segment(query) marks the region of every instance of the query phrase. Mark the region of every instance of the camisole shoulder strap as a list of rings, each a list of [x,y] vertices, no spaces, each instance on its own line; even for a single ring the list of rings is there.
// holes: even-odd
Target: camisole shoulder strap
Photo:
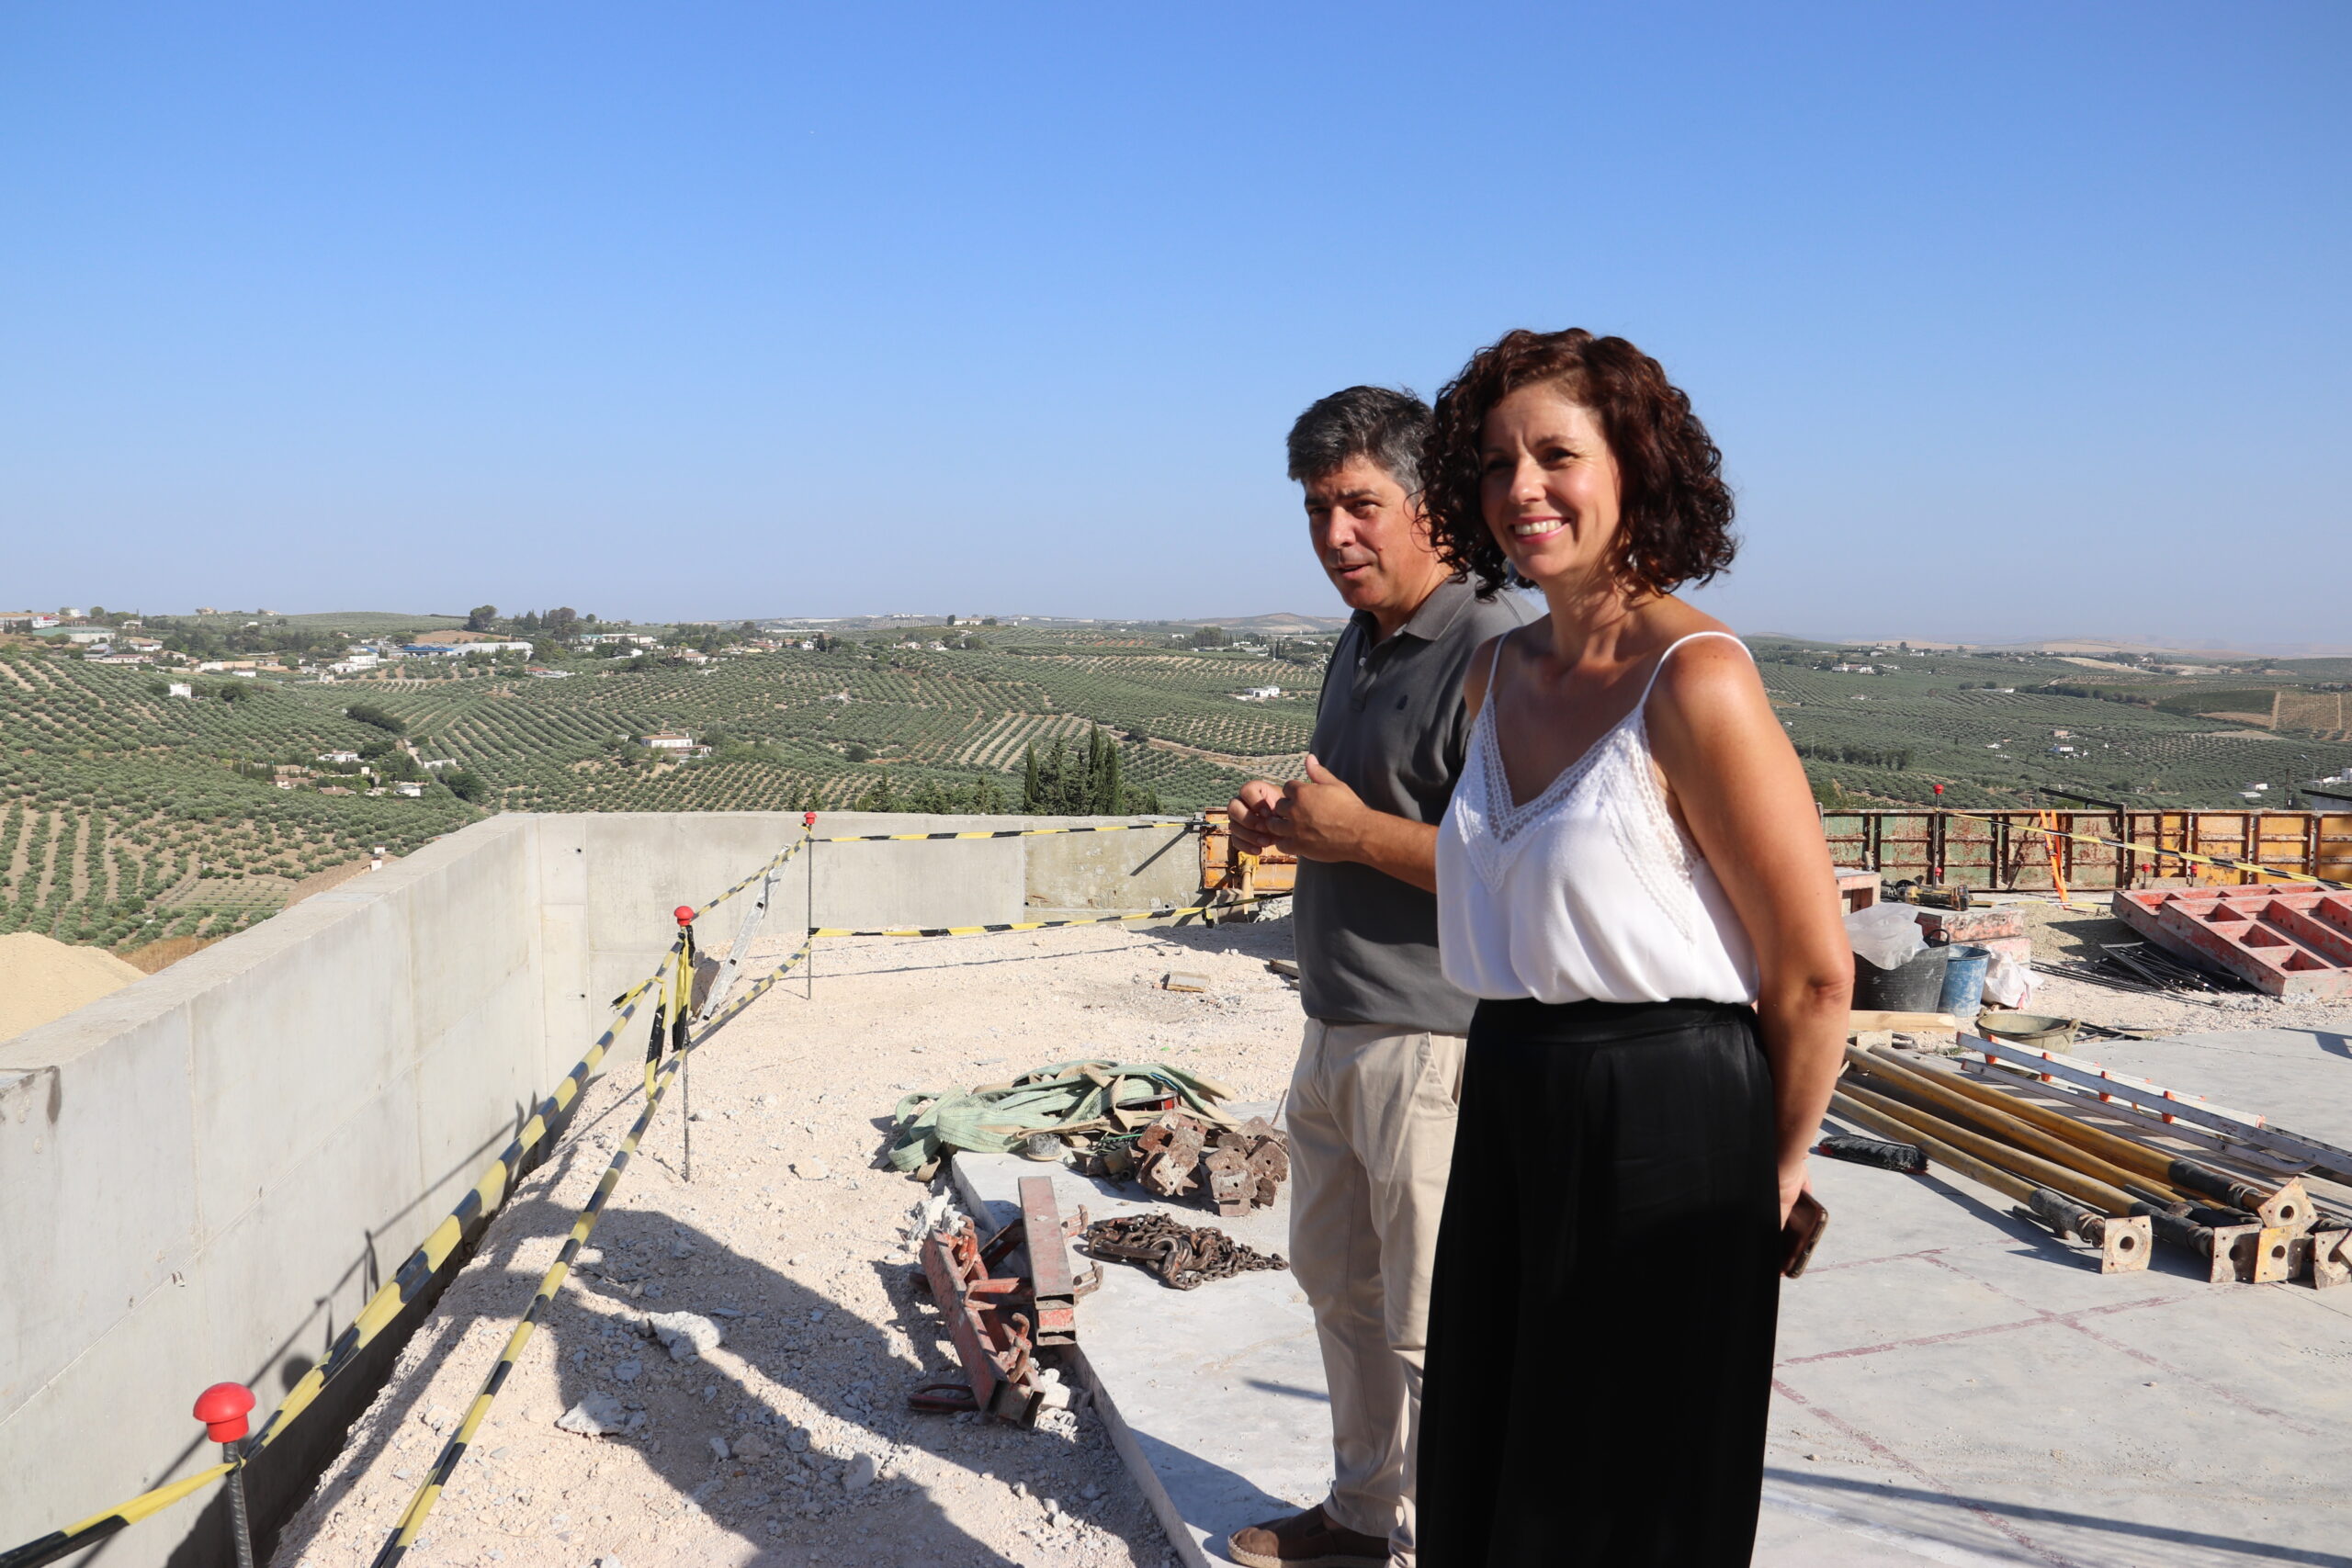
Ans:
[[[1668,660],[1684,644],[1702,637],[1724,637],[1733,641],[1744,653],[1747,653],[1744,643],[1735,634],[1725,631],[1709,629],[1692,633],[1678,639],[1660,654],[1646,682],[1640,700],[1635,705],[1636,712],[1645,710],[1651,693]]]

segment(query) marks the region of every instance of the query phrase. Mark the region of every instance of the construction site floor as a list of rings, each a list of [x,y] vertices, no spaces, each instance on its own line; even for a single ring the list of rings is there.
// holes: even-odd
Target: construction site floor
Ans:
[[[1311,1311],[1288,1271],[1255,1271],[1179,1292],[1132,1265],[1103,1264],[1101,1288],[1080,1303],[1080,1349],[1098,1415],[1186,1565],[1227,1561],[1220,1543],[1236,1529],[1315,1504],[1329,1487],[1330,1470],[1328,1393]],[[1022,1178],[1050,1173],[1065,1217],[1084,1209],[1093,1221],[1158,1210],[1187,1224],[1209,1224],[1263,1253],[1287,1249],[1288,1185],[1272,1207],[1242,1218],[1222,1219],[1196,1205],[1153,1201],[1136,1182],[1114,1184],[1012,1156],[964,1155],[955,1161],[956,1187],[971,1213],[998,1226],[1018,1215],[1017,1184]],[[1272,1107],[1240,1106],[1236,1116],[1262,1113]]]
[[[1265,964],[1291,953],[1285,921],[1169,933],[1094,929],[826,947],[811,999],[798,984],[769,993],[696,1059],[691,1101],[667,1105],[576,1271],[550,1307],[409,1562],[529,1568],[814,1565],[818,1568],[1150,1568],[1202,1558],[1230,1528],[1317,1498],[1329,1480],[1322,1376],[1306,1306],[1288,1273],[1253,1275],[1179,1293],[1123,1268],[1080,1306],[1080,1335],[1103,1395],[1068,1433],[1030,1432],[907,1412],[904,1391],[954,1372],[937,1314],[909,1288],[913,1217],[926,1189],[875,1165],[890,1107],[906,1089],[987,1081],[1079,1055],[1179,1062],[1229,1082],[1247,1101],[1278,1097],[1298,1042],[1298,998]],[[2267,1562],[2352,1566],[2352,1291],[2211,1285],[2169,1257],[2147,1273],[2101,1278],[2086,1257],[2004,1216],[2007,1204],[1966,1184],[1815,1162],[1833,1223],[1813,1272],[1785,1292],[1759,1562],[1783,1568],[1939,1563],[2155,1568]],[[370,1561],[509,1335],[634,1110],[635,1047],[594,1088],[550,1163],[521,1184],[277,1550],[278,1568],[357,1568]],[[2352,1145],[2352,1014],[2326,1021],[2083,1048],[2084,1054]],[[633,1330],[644,1312],[697,1311],[727,1325],[726,1343],[700,1361],[674,1364]],[[595,1439],[557,1429],[557,1417],[597,1393],[621,1399],[642,1427]],[[1695,1241],[1659,1257],[1654,1289],[1705,1290],[1705,1247]],[[1609,1420],[1573,1403],[1577,1365],[1618,1347],[1562,1347],[1563,1419]],[[1283,1249],[1282,1213],[1226,1224],[1247,1241]],[[1204,992],[1163,989],[1173,969],[1208,975]],[[1137,1196],[1092,1193],[1098,1218]],[[685,1180],[682,1133],[692,1125],[695,1175]]]
[[[1835,1218],[1808,1275],[1785,1289],[1758,1563],[1774,1568],[1905,1568],[1923,1562],[2089,1568],[2189,1568],[2264,1562],[2352,1565],[2352,1289],[2322,1294],[2304,1285],[2212,1286],[2183,1258],[2165,1254],[2148,1272],[2100,1277],[2094,1254],[2058,1244],[1973,1185],[1816,1161],[1815,1187]],[[1104,1427],[1189,1564],[1227,1561],[1220,1543],[1233,1529],[1319,1500],[1329,1482],[1328,1397],[1308,1307],[1287,1273],[1258,1273],[1177,1293],[1134,1269],[1107,1266],[1102,1289],[1081,1305],[1081,1344]],[[2271,1107],[2299,1131],[2352,1145],[2352,1039],[2326,1029],[2252,1029],[2114,1046],[2106,1064],[2245,1108]],[[998,1224],[1013,1216],[1017,1179],[1047,1168],[1007,1156],[959,1158],[956,1182],[967,1203]],[[1052,1170],[1065,1214],[1083,1204],[1096,1219],[1145,1208],[1142,1192]],[[1610,1419],[1575,1404],[1577,1362],[1613,1348],[1562,1346],[1562,1421]],[[1705,1289],[1703,1247],[1659,1259],[1657,1290]],[[1256,1247],[1284,1246],[1282,1207],[1220,1225]],[[1211,1219],[1194,1207],[1159,1204],[1192,1224]]]
[[[2184,1256],[2160,1248],[2148,1272],[2100,1277],[2093,1256],[2007,1215],[2007,1202],[1961,1179],[1903,1177],[1817,1159],[1815,1184],[1834,1219],[1812,1269],[1785,1289],[1758,1564],[1841,1568],[1922,1562],[2149,1568],[2283,1562],[2352,1567],[2352,1289],[2321,1293],[2303,1284],[2213,1285]],[[2352,1144],[2352,1041],[2335,1029],[2250,1029],[2079,1049],[2108,1066],[2252,1111],[2332,1143]]]

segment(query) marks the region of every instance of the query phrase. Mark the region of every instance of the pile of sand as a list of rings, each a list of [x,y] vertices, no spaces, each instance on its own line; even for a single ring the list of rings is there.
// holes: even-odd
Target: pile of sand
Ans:
[[[22,932],[0,936],[0,1043],[77,1010],[144,976],[139,969],[100,948],[65,944],[43,934]]]

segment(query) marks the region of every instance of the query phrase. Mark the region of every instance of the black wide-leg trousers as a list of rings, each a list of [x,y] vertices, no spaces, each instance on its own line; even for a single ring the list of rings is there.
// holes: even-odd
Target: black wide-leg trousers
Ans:
[[[1778,1298],[1779,1231],[1772,1080],[1749,1008],[1706,1002],[1552,1004],[1483,1000],[1469,1033],[1457,1133],[1434,1269],[1419,1454],[1419,1568],[1732,1568],[1750,1562],[1760,1491]]]

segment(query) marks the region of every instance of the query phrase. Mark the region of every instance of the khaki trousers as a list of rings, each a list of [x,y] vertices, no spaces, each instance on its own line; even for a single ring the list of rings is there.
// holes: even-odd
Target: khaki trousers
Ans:
[[[1333,1427],[1334,1482],[1325,1513],[1343,1528],[1390,1538],[1396,1562],[1414,1562],[1414,1470],[1430,1278],[1452,1156],[1464,1043],[1462,1036],[1309,1020],[1284,1110],[1291,1157],[1291,1258],[1293,1272],[1314,1310],[1329,1385]]]

